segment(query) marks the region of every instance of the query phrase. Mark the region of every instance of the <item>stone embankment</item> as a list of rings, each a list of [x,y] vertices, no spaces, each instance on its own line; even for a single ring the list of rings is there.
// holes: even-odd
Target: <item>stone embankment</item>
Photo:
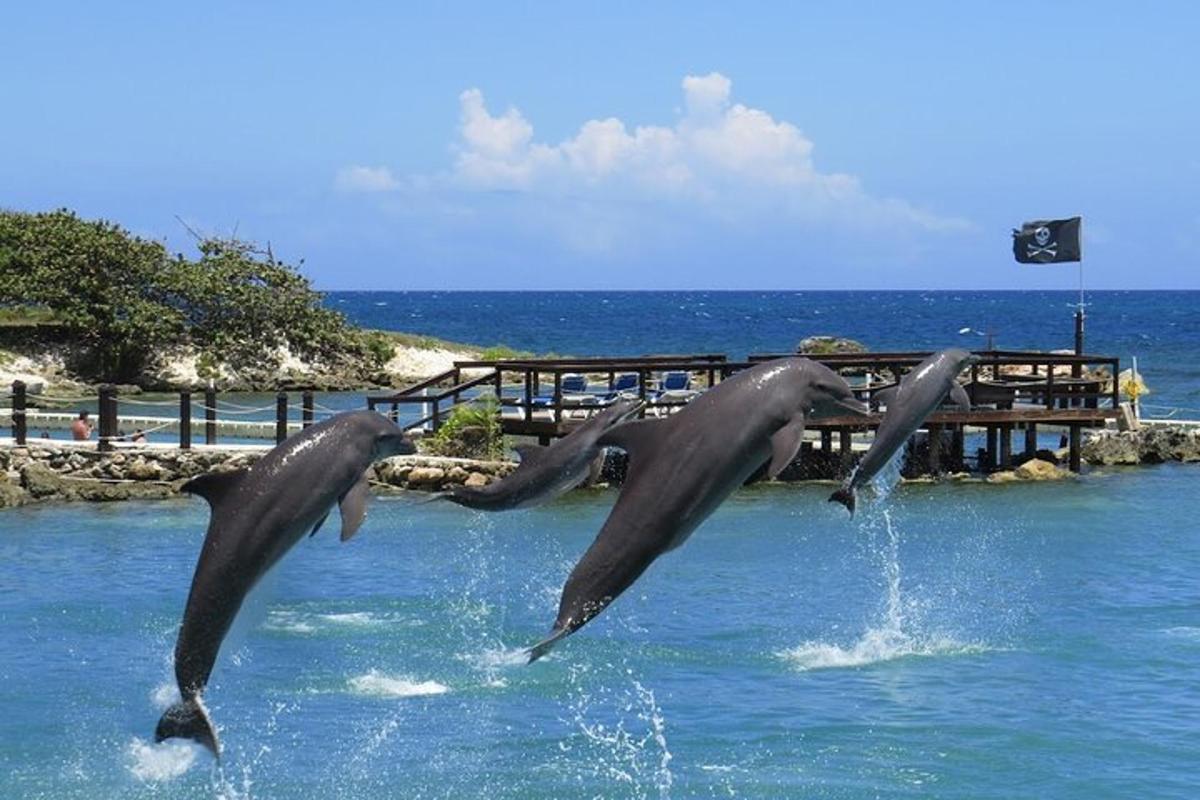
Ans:
[[[1194,426],[1156,425],[1142,425],[1139,430],[1125,431],[1108,430],[1092,432],[1085,437],[1081,451],[1082,457],[1087,463],[1095,466],[1155,464],[1171,461],[1188,462],[1200,462],[1200,429]]]
[[[209,471],[221,471],[248,467],[264,454],[265,450],[202,450],[128,449],[107,453],[69,447],[30,446],[0,450],[0,508],[44,500],[111,501],[175,496],[186,480]],[[508,474],[514,467],[514,463],[501,461],[489,462],[405,455],[375,464],[369,477],[374,486],[382,490],[394,489],[441,490],[457,484],[483,486]]]

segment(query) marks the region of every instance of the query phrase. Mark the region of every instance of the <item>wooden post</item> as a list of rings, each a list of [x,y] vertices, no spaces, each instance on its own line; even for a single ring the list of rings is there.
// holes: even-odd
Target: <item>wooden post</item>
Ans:
[[[820,431],[821,450],[827,453],[832,453],[832,430],[825,428]]]
[[[554,373],[553,416],[554,422],[557,424],[561,422],[562,414],[562,372],[556,369]]]
[[[979,368],[977,363],[971,366],[971,379],[969,395],[972,406],[977,405],[977,400],[976,396],[977,392],[977,387],[979,379]]]
[[[1081,472],[1081,426],[1077,423],[1070,425],[1069,432],[1069,467],[1071,471],[1077,473]]]
[[[955,465],[955,469],[961,469],[964,463],[965,436],[964,434],[965,426],[961,424],[955,424],[952,430],[952,437],[951,450]]]
[[[302,394],[302,428],[306,428],[312,425],[314,420],[314,396],[312,390],[305,390]]]
[[[216,389],[211,385],[205,389],[205,445],[215,445],[217,438],[216,409]]]
[[[941,454],[941,438],[942,426],[938,424],[930,424],[928,430],[928,467],[930,474],[937,476],[941,470],[940,458]]]
[[[276,402],[276,424],[275,439],[277,444],[281,443],[287,438],[288,432],[288,395],[282,391],[277,393]]]
[[[180,402],[179,445],[182,450],[191,450],[191,394],[190,390],[184,390],[180,392]]]
[[[1032,457],[1036,454],[1037,448],[1037,423],[1025,423],[1025,440],[1024,451],[1027,456]]]
[[[456,365],[453,370],[453,386],[456,387],[461,383],[461,369]],[[452,403],[456,406],[460,400],[460,391],[455,391],[452,396]]]
[[[493,377],[495,394],[498,401],[501,399],[503,391],[502,372],[499,368],[496,368]]]
[[[1045,403],[1047,409],[1054,409],[1054,365],[1047,364],[1047,375],[1046,394]]]
[[[440,398],[434,397],[431,404],[432,423],[431,428],[435,432],[439,429],[441,424],[440,415]]]
[[[986,459],[985,472],[991,472],[995,470],[997,459],[997,445],[998,431],[995,425],[988,425],[986,429]]]
[[[1012,423],[1005,423],[1000,426],[999,434],[1000,436],[1000,465],[1002,469],[1010,469],[1012,466]]]
[[[115,386],[108,384],[103,384],[99,390],[99,433],[98,450],[106,452],[113,450],[113,442],[117,435],[117,392]]]
[[[638,373],[639,377],[638,393],[639,397],[643,404],[642,408],[639,412],[639,418],[644,418],[646,414],[647,409],[645,405],[647,398],[647,385],[649,373],[647,369],[639,369]]]
[[[524,418],[526,422],[532,421],[533,381],[533,370],[527,368],[525,372],[524,399]]]
[[[12,383],[12,419],[13,437],[17,445],[22,446],[26,444],[27,436],[26,406],[27,400],[25,382],[17,380]]]

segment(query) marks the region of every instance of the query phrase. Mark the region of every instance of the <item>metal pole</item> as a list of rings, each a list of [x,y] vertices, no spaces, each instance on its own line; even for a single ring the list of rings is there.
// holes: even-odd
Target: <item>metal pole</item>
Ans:
[[[23,381],[17,380],[12,383],[12,416],[13,436],[17,445],[22,446],[26,444],[27,435],[26,420],[26,385]]]

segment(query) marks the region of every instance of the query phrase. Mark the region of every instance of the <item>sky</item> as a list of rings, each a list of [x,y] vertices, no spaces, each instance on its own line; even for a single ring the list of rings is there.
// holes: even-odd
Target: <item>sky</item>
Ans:
[[[1074,289],[1076,265],[1020,266],[1012,260],[1010,230],[1028,219],[1084,216],[1084,281],[1089,288],[1200,288],[1200,4],[1181,2],[938,3],[622,3],[275,4],[23,3],[6,8],[0,32],[0,207],[30,211],[69,207],[85,217],[104,217],[187,253],[190,229],[266,242],[325,289]]]

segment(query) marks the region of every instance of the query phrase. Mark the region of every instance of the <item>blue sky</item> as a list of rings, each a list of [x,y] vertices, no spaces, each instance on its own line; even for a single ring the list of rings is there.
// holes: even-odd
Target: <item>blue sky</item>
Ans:
[[[179,217],[201,230],[267,240],[324,288],[1073,288],[1075,266],[1021,267],[1011,261],[1009,229],[1028,218],[1084,215],[1086,283],[1093,288],[1200,288],[1200,6],[1188,3],[526,4],[353,4],[240,4],[213,2],[182,9],[162,4],[19,4],[6,10],[0,43],[0,206],[31,210],[67,206],[187,248]]]

